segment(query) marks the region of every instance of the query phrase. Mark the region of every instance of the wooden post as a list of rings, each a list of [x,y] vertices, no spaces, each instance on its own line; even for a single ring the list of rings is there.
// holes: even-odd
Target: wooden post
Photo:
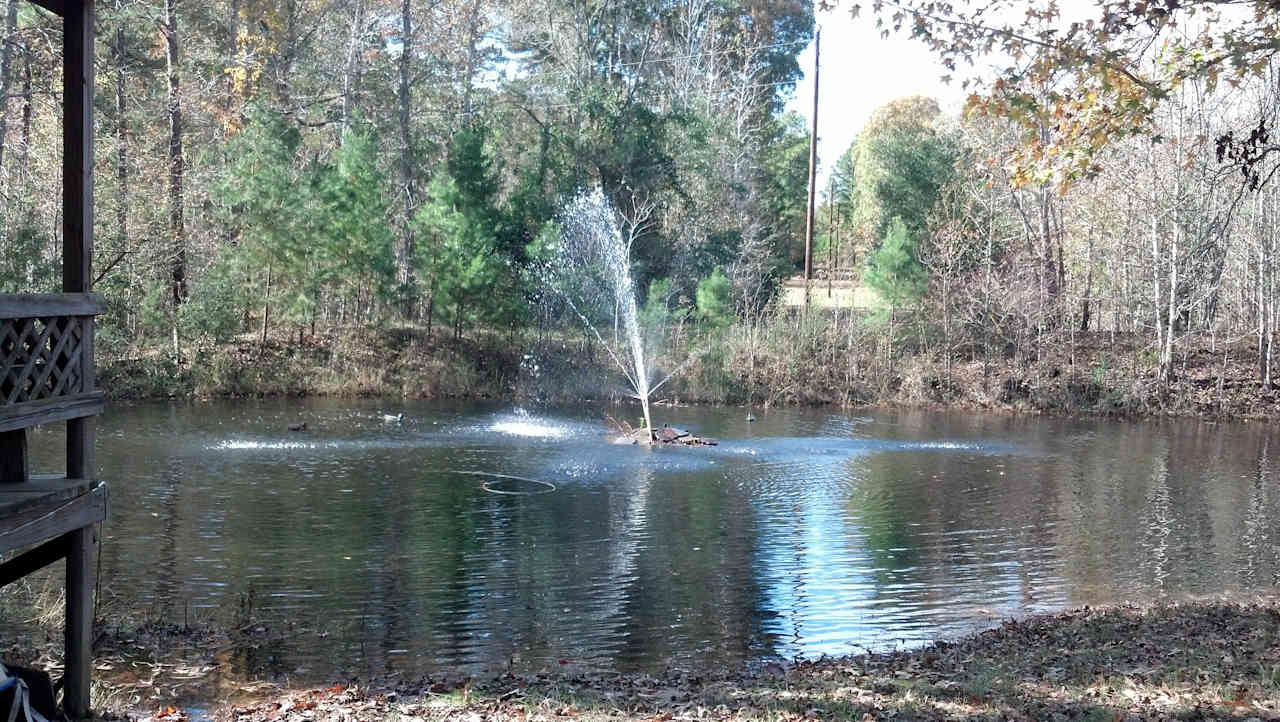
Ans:
[[[16,429],[8,431],[0,432],[0,483],[23,482],[30,480],[29,461],[27,451],[26,429]]]
[[[63,124],[63,292],[86,292],[91,290],[93,234],[93,123],[94,65],[93,0],[67,0],[64,19]],[[64,711],[73,718],[87,717],[90,710],[90,691],[93,578],[92,553],[95,538],[92,525],[67,534],[65,642]],[[93,416],[67,422],[66,468],[69,478],[93,479],[95,473]],[[93,320],[86,318],[82,330],[82,390],[91,392],[95,385],[93,369]]]
[[[815,34],[815,49],[813,87],[814,94],[809,159],[808,206],[805,245],[805,308],[809,306],[809,292],[812,275],[812,250],[815,220],[816,172],[817,166],[816,151],[818,136],[818,105],[819,83],[820,29]]]
[[[94,82],[93,51],[93,0],[72,0],[67,4],[64,22],[64,67],[63,86],[64,108],[63,155],[63,292],[90,291],[93,231],[93,104]]]

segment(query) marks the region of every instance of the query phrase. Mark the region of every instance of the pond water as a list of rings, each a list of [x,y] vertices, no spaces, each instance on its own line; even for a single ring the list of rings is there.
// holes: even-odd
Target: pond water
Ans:
[[[931,412],[842,413],[808,409],[760,410],[749,424],[742,409],[658,408],[656,420],[722,440],[718,447],[649,449],[606,445],[604,414],[631,413],[627,408],[526,411],[515,407],[296,401],[111,406],[99,425],[98,462],[113,495],[101,559],[108,607],[169,621],[253,619],[261,625],[312,630],[308,635],[281,635],[256,660],[254,673],[317,681],[368,675],[544,668],[566,661],[598,670],[636,670],[742,664],[766,658],[847,654],[957,636],[1013,616],[1077,605],[1266,590],[1280,580],[1280,504],[1271,427],[1189,421],[1128,423]],[[37,470],[58,468],[58,432],[49,429],[34,436]],[[288,432],[287,425],[306,421],[309,432]],[[382,414],[404,412],[403,422],[388,423]]]

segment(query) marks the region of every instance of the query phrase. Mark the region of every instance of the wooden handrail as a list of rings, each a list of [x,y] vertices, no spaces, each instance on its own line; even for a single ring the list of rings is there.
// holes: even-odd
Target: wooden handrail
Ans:
[[[104,396],[102,391],[87,392],[13,404],[0,403],[0,432],[23,429],[38,425],[98,415],[102,412],[104,405]]]
[[[0,294],[0,319],[47,317],[58,316],[96,316],[106,311],[107,305],[105,298],[101,294],[90,292],[85,293],[35,294]]]

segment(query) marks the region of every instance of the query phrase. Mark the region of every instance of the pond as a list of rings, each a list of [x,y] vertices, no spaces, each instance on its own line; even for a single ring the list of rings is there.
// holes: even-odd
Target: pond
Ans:
[[[245,621],[313,632],[279,638],[256,659],[254,673],[321,682],[352,676],[544,668],[567,662],[596,670],[645,671],[881,650],[960,635],[1013,616],[1080,605],[1263,590],[1280,576],[1280,501],[1270,427],[1190,421],[1136,423],[918,411],[853,413],[806,409],[758,410],[750,423],[744,409],[658,408],[655,419],[721,440],[715,447],[650,449],[605,444],[605,413],[639,415],[630,408],[528,410],[507,406],[292,401],[112,406],[99,424],[98,463],[113,496],[101,557],[108,607],[167,621]],[[58,431],[46,430],[33,438],[37,470],[58,468]]]

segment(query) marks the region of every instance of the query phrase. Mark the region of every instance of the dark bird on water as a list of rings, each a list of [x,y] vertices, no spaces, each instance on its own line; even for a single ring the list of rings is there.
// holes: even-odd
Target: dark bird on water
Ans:
[[[307,431],[307,422],[300,422],[302,423],[289,424],[287,427],[288,431],[295,432]]]
[[[746,422],[753,422],[757,419],[756,418],[751,412],[748,412],[746,416]]]

